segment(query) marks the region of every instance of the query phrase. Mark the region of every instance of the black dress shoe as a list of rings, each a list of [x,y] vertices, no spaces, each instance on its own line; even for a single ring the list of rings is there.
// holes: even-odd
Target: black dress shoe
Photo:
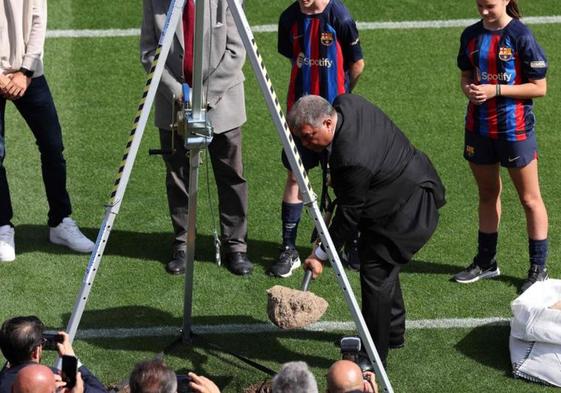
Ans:
[[[179,250],[174,252],[173,259],[168,262],[166,266],[166,271],[171,274],[175,274],[176,275],[185,273],[186,261],[185,262],[186,252],[183,250]]]
[[[226,265],[229,271],[234,274],[243,276],[250,275],[253,269],[253,265],[247,257],[247,254],[244,252],[233,252],[226,255]]]

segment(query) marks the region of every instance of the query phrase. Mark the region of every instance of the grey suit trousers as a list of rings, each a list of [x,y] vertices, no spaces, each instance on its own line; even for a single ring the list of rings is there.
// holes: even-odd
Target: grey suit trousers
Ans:
[[[211,143],[208,148],[218,192],[222,249],[223,253],[238,252],[247,252],[247,211],[248,189],[246,180],[243,175],[241,128],[238,127],[223,133],[215,134]],[[184,145],[183,138],[176,135],[174,143],[175,151],[172,155],[163,155],[166,167],[166,188],[170,215],[175,235],[173,246],[173,252],[186,249],[189,170],[189,164]],[[171,132],[160,128],[160,140],[162,149],[169,149],[171,145]]]

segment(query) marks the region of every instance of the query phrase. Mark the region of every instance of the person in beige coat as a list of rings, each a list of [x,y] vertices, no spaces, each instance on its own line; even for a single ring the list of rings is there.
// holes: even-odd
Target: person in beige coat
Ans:
[[[226,265],[231,272],[238,275],[250,275],[253,267],[247,256],[247,207],[248,189],[246,180],[243,176],[241,127],[246,121],[244,94],[244,76],[242,70],[245,59],[245,50],[225,0],[203,0],[207,2],[205,9],[204,28],[203,91],[206,95],[208,118],[214,129],[214,137],[208,148],[217,184],[220,214],[222,251],[226,258]],[[192,60],[189,54],[185,59],[185,39],[192,21],[187,14],[193,11],[193,4],[186,3],[182,23],[178,24],[155,99],[155,125],[159,128],[162,150],[169,150],[174,137],[175,152],[163,156],[166,166],[166,187],[171,218],[175,234],[171,259],[165,269],[172,274],[182,274],[185,270],[185,262],[189,168],[183,139],[170,132],[173,100],[181,97],[181,86],[184,81],[190,82],[190,76]],[[143,19],[140,44],[141,61],[147,72],[150,68],[165,22],[170,0],[144,0]]]

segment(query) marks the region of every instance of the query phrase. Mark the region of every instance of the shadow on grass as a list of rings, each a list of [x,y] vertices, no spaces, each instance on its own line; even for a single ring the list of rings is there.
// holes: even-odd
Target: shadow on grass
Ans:
[[[173,236],[171,232],[154,232],[148,233],[144,232],[126,231],[115,229],[111,232],[104,254],[144,260],[158,261],[163,264],[167,263],[171,255]],[[72,255],[76,253],[65,247],[52,244],[48,241],[48,229],[46,225],[23,224],[16,227],[17,254],[23,254],[38,251],[59,255]],[[279,244],[274,242],[256,241],[250,239],[248,243],[248,253],[251,261],[268,268],[278,255]],[[215,263],[215,257],[214,238],[209,235],[198,235],[196,239],[196,249],[195,260],[203,262]],[[81,228],[82,232],[92,240],[97,238],[99,228]]]
[[[458,267],[457,265],[441,263],[434,262],[421,260],[416,260],[414,259],[404,266],[402,270],[403,273],[410,273],[433,274],[437,274],[452,275],[458,272]]]
[[[280,330],[264,333],[247,334],[223,333],[219,334],[199,333],[193,336],[192,344],[181,343],[179,330],[183,323],[182,319],[157,309],[143,306],[129,306],[83,312],[81,328],[108,326],[103,322],[117,318],[122,321],[132,321],[146,318],[152,321],[157,321],[158,326],[178,327],[176,336],[168,330],[160,335],[149,337],[123,336],[123,332],[117,337],[80,337],[80,330],[77,338],[101,349],[163,353],[168,356],[174,356],[188,360],[196,372],[205,371],[204,366],[208,361],[207,357],[213,357],[228,364],[243,365],[246,369],[250,367],[227,352],[235,353],[259,363],[262,362],[278,364],[294,360],[303,360],[313,367],[327,369],[335,359],[295,351],[282,344],[284,340],[293,342],[291,347],[298,348],[297,341],[315,342],[319,345],[329,345],[335,348],[340,337],[341,333],[312,332],[303,330],[289,331]],[[197,316],[193,318],[194,331],[203,326],[216,326],[217,330],[221,326],[232,324],[248,326],[264,323],[251,317],[242,315],[238,316]],[[229,381],[220,381],[220,385],[227,385]],[[70,315],[64,313],[63,317],[66,321]]]
[[[510,361],[509,342],[510,326],[486,325],[472,329],[455,347],[459,352],[485,366],[502,371],[508,376],[512,376],[512,370]]]

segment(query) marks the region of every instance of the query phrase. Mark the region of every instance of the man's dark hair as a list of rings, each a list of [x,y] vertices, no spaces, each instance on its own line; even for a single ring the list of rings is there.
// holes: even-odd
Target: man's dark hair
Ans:
[[[164,364],[164,362],[160,360],[152,360],[139,363],[135,366],[130,376],[129,381],[130,393],[177,393],[177,378],[175,372]]]
[[[9,361],[12,366],[30,361],[33,351],[37,346],[42,345],[42,335],[44,326],[40,319],[35,316],[20,316],[6,320],[0,329],[0,348],[5,358]]]

